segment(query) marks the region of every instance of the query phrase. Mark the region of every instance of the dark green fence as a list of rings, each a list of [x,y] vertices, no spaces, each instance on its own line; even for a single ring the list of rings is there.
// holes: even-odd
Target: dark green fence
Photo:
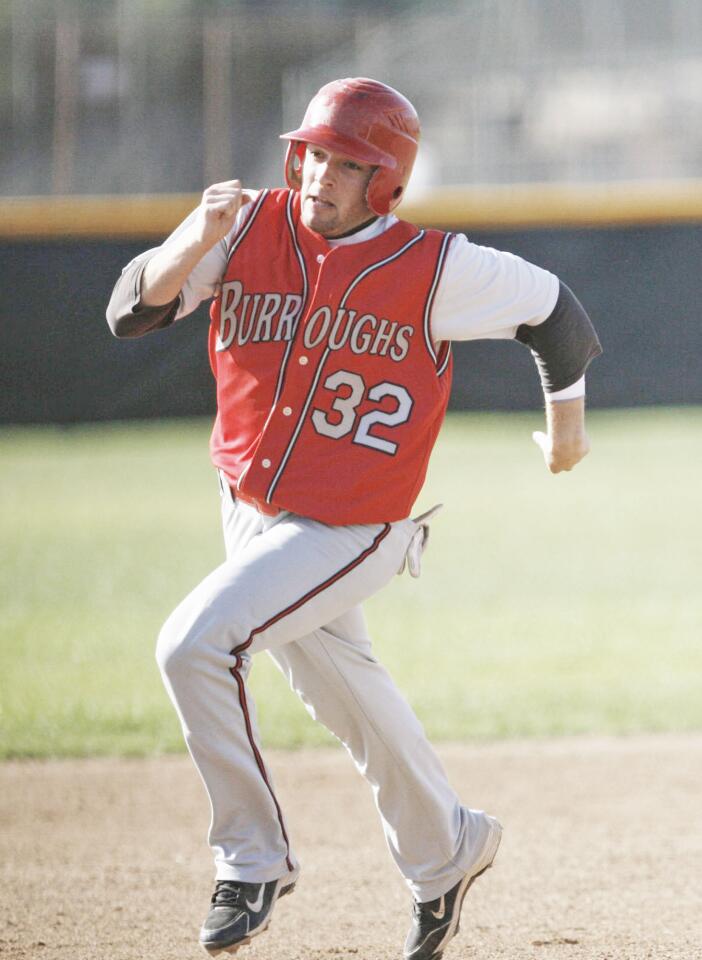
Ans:
[[[154,241],[51,239],[6,239],[0,242],[2,290],[0,372],[0,423],[52,423],[199,415],[214,411],[214,389],[207,358],[207,315],[204,307],[174,328],[131,341],[118,341],[109,333],[104,312],[113,284],[125,262]],[[592,317],[604,347],[604,355],[592,364],[587,380],[590,407],[702,403],[702,223],[679,223],[612,227],[536,227],[495,231],[467,231],[474,242],[511,250],[555,272],[575,290]],[[456,362],[452,403],[456,409],[519,409],[536,407],[542,402],[538,379],[530,354],[520,344],[498,341],[454,345]]]

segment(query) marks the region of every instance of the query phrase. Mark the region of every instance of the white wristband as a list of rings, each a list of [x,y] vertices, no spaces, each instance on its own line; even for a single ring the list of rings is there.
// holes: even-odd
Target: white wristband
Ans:
[[[585,374],[581,378],[571,385],[561,390],[550,393],[545,393],[545,399],[549,402],[555,402],[575,399],[585,395]]]

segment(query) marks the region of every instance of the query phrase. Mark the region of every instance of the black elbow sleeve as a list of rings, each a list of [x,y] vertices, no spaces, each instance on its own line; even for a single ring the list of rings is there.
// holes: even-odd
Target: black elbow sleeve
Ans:
[[[550,393],[566,388],[582,377],[590,361],[602,353],[602,348],[593,326],[585,310],[568,286],[560,281],[559,295],[555,307],[547,319],[535,326],[523,324],[517,328],[516,339],[530,348],[536,360],[544,390]]]
[[[174,322],[179,304],[179,298],[163,306],[143,306],[140,301],[141,277],[146,262],[138,260],[129,264],[122,273],[114,287],[106,312],[108,325],[115,338],[132,338],[141,336],[152,331],[166,327]]]
[[[108,304],[107,315],[108,326],[115,337],[120,338],[135,338],[170,325],[174,322],[179,304],[177,299],[170,304],[156,307],[143,307],[127,313],[113,311]]]

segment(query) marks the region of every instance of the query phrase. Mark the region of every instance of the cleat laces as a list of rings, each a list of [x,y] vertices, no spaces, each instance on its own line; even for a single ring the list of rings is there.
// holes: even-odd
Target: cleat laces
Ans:
[[[224,881],[217,881],[216,887],[211,899],[212,906],[222,906],[235,907],[240,905],[242,889],[241,884],[234,881],[222,880]]]

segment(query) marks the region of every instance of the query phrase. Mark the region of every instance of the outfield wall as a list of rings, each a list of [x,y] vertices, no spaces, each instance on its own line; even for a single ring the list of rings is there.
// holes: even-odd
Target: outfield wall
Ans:
[[[199,200],[192,196],[26,199],[0,201],[0,275],[2,282],[0,376],[0,423],[70,422],[207,414],[214,409],[214,391],[206,353],[207,311],[203,308],[177,327],[130,342],[113,339],[103,316],[118,271],[136,253],[157,243]],[[513,251],[555,272],[577,292],[597,327],[606,353],[593,363],[588,378],[589,405],[597,408],[650,404],[702,403],[702,183],[445,189],[432,192],[403,208],[403,215],[416,222],[466,232],[475,242]],[[540,389],[531,356],[520,344],[499,341],[455,345],[454,409],[526,409],[540,405]]]

